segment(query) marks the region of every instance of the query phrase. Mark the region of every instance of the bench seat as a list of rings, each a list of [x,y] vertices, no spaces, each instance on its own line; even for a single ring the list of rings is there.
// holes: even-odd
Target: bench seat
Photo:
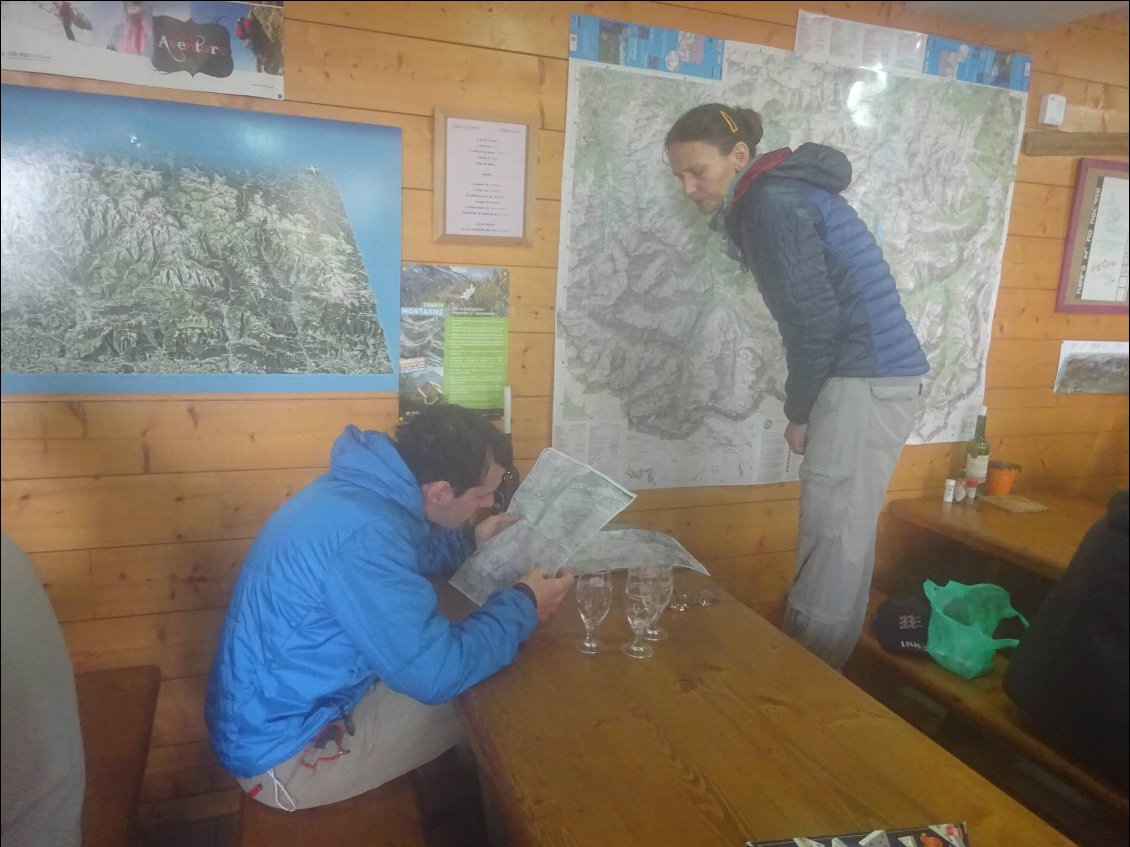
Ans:
[[[875,588],[871,591],[867,621],[858,646],[880,665],[971,723],[1002,739],[1061,779],[1073,785],[1118,813],[1126,815],[1130,806],[1126,793],[1090,771],[1075,758],[1054,748],[1031,730],[1030,722],[1002,688],[1008,660],[998,654],[989,673],[968,681],[947,670],[928,657],[890,653],[883,648],[869,628],[874,609],[887,597]]]
[[[136,818],[142,783],[147,760],[160,682],[160,669],[154,665],[77,673],[75,677],[78,712],[83,741],[86,778],[82,812],[82,847],[128,847],[139,843]]]
[[[488,840],[480,799],[479,783],[454,749],[417,769],[359,796],[333,804],[289,813],[263,804],[244,795],[241,802],[240,847],[352,847],[359,844],[368,847],[486,847]]]
[[[319,847],[345,847],[362,844],[383,847],[423,847],[427,844],[412,777],[408,774],[351,799],[320,807],[288,812],[271,807],[242,795],[239,847],[285,847],[289,845],[315,845]]]

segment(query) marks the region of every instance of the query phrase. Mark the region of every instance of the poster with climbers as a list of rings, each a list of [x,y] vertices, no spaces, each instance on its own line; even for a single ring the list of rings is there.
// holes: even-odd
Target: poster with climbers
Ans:
[[[0,4],[0,19],[3,23],[1,56],[4,69],[56,74],[163,87],[283,99],[284,61],[284,19],[282,2],[194,2],[187,0],[100,2],[93,0],[35,0],[28,2]]]

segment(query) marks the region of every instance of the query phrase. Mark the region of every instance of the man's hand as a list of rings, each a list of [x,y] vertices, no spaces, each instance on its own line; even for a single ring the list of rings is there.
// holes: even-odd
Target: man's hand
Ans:
[[[475,525],[474,534],[477,547],[481,548],[492,538],[505,528],[515,523],[521,518],[517,514],[501,513],[484,519]]]
[[[567,571],[561,571],[559,576],[553,578],[544,566],[538,566],[525,575],[520,581],[531,589],[536,597],[537,613],[539,622],[544,622],[555,612],[574,583],[573,575]]]
[[[784,432],[784,437],[791,451],[798,455],[804,455],[806,446],[808,424],[798,424],[790,421],[787,425]]]

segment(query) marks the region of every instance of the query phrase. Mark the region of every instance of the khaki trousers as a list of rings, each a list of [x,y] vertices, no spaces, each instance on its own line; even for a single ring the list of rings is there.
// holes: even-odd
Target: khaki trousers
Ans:
[[[921,400],[921,377],[890,378],[832,378],[822,388],[810,417],[805,455],[800,469],[801,489],[796,578],[790,592],[783,625],[784,631],[835,669],[840,669],[854,650],[864,623],[874,562],[877,521],[891,477],[916,418]]]
[[[325,757],[327,750],[315,751],[312,742],[307,749],[264,773],[238,781],[243,790],[259,802],[289,811],[320,806],[348,799],[384,784],[438,757],[462,740],[462,732],[452,703],[429,706],[395,691],[383,683],[377,683],[360,701],[350,716],[355,734],[344,738],[344,745],[350,752],[330,758]]]

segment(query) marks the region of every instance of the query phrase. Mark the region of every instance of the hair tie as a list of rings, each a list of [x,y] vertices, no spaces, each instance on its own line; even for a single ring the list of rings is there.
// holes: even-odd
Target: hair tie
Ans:
[[[737,124],[729,114],[724,110],[719,110],[720,114],[727,124],[732,134],[737,134],[739,131]]]

